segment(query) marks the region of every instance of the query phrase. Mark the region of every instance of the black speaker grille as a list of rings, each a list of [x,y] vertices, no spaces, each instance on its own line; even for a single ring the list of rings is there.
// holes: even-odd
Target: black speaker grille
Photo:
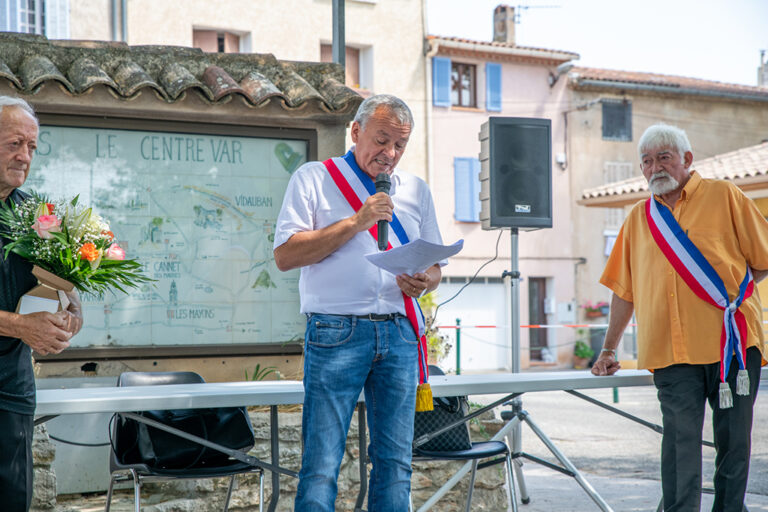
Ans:
[[[491,118],[490,135],[490,171],[491,225],[495,227],[552,227],[551,191],[551,130],[549,120],[543,119],[508,118]]]

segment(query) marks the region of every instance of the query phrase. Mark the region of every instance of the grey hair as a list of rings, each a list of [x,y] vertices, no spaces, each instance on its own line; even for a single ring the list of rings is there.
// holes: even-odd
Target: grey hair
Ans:
[[[662,123],[658,123],[647,128],[641,137],[638,144],[638,150],[640,158],[651,149],[663,147],[667,147],[675,149],[683,160],[686,152],[692,152],[691,145],[685,131],[675,126],[669,125]]]
[[[34,119],[35,123],[39,126],[39,121],[32,106],[23,99],[9,96],[4,96],[0,95],[0,115],[4,107],[16,107],[21,109],[31,116],[31,118]]]
[[[386,107],[399,121],[401,125],[408,125],[413,129],[414,123],[413,116],[410,109],[404,101],[392,95],[386,94],[378,94],[365,99],[360,105],[355,116],[354,121],[358,123],[363,130],[370,118],[380,106]]]

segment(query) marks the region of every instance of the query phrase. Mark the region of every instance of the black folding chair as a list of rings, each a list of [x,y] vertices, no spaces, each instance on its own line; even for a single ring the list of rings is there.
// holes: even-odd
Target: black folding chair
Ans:
[[[476,472],[476,470],[502,463],[506,465],[507,484],[509,488],[508,499],[508,504],[512,511],[517,510],[512,469],[511,451],[505,442],[501,441],[471,442],[471,448],[465,450],[445,451],[426,450],[420,447],[437,437],[441,433],[463,423],[451,422],[437,427],[432,433],[415,440],[413,452],[413,461],[446,461],[455,460],[472,461],[472,468],[466,505],[466,512],[470,511]],[[436,366],[430,365],[429,370],[430,375],[444,375],[443,371]]]
[[[223,512],[227,512],[236,474],[259,473],[259,511],[263,506],[263,469],[231,458],[219,458],[216,463],[203,465],[193,464],[183,469],[172,469],[154,466],[146,463],[137,457],[137,446],[136,420],[124,421],[120,414],[116,414],[113,418],[111,430],[111,446],[109,462],[111,476],[106,503],[106,512],[109,512],[115,482],[133,480],[135,512],[140,512],[140,496],[142,482],[176,479],[195,479],[225,477],[231,477]],[[118,387],[158,385],[204,383],[203,377],[193,372],[127,372],[121,374],[117,382]],[[246,428],[253,432],[247,415],[242,415],[242,421],[248,424],[237,425],[238,429]],[[189,409],[191,416],[196,412],[201,413],[205,410]],[[196,436],[200,433],[190,432]]]

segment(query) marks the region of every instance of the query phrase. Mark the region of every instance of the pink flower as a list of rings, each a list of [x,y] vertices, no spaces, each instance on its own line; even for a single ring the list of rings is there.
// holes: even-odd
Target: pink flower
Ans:
[[[53,238],[51,234],[53,232],[60,232],[61,220],[54,215],[41,215],[36,220],[32,227],[41,239],[49,239]]]
[[[125,260],[125,252],[117,243],[113,243],[107,250],[106,248],[105,255],[106,259],[111,260]]]

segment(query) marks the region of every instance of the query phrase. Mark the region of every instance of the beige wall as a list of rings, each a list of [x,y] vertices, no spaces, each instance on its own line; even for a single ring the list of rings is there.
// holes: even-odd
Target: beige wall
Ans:
[[[610,301],[610,291],[598,283],[605,262],[603,229],[605,224],[605,209],[575,205],[583,190],[603,184],[603,170],[605,162],[631,162],[633,175],[640,176],[637,143],[645,128],[657,122],[664,122],[678,126],[686,131],[692,144],[695,170],[696,161],[729,151],[757,144],[768,138],[768,102],[742,102],[713,98],[632,94],[625,97],[632,102],[632,142],[603,141],[602,136],[602,106],[598,101],[585,110],[574,110],[568,116],[569,142],[568,153],[573,211],[572,230],[579,235],[573,237],[573,253],[587,258],[587,263],[579,267],[577,287],[579,305],[588,299],[594,302],[602,300]],[[624,99],[620,95],[593,91],[573,91],[572,108],[603,98]]]
[[[225,30],[239,33],[241,38],[250,39],[250,50],[255,53],[270,53],[283,60],[320,61],[320,44],[332,41],[332,0],[230,0],[224,3],[205,0],[187,0],[180,2],[149,0],[126,0],[128,13],[127,44],[132,45],[155,44],[193,46],[193,28]],[[348,46],[371,48],[373,79],[372,92],[393,94],[405,100],[414,112],[415,126],[406,152],[399,167],[426,178],[425,85],[426,77],[422,52],[424,39],[423,0],[384,0],[362,1],[351,0],[346,2],[346,42]],[[72,39],[111,40],[111,0],[70,0]]]

